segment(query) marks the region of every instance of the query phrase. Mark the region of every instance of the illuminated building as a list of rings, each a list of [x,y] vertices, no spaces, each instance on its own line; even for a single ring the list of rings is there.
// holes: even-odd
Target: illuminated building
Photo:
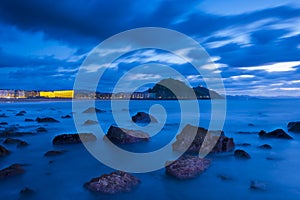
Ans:
[[[73,98],[74,96],[74,90],[60,90],[58,91],[40,91],[40,95],[39,95],[40,97],[49,98]]]
[[[0,90],[0,98],[15,98],[15,91],[13,90]]]

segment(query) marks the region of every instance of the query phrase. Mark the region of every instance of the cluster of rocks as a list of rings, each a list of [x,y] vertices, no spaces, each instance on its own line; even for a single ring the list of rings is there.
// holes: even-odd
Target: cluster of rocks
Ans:
[[[63,134],[55,136],[52,142],[55,145],[72,144],[76,144],[84,142],[96,141],[97,139],[95,135],[91,133],[78,133],[74,134]]]
[[[23,147],[28,145],[28,143],[22,140],[18,139],[10,138],[6,138],[3,143],[4,144],[9,145],[13,144],[18,146],[16,147]]]
[[[199,153],[201,147],[203,151],[215,153],[220,152],[227,152],[231,151],[235,148],[235,144],[233,138],[230,138],[226,137],[223,131],[208,131],[207,129],[200,127],[190,125],[186,125],[183,129],[180,134],[176,136],[176,141],[172,144],[173,150],[181,152],[192,153]]]
[[[267,133],[266,131],[262,130],[259,132],[259,136],[263,138],[273,138],[288,139],[294,139],[283,130],[281,129],[277,129],[273,131]]]

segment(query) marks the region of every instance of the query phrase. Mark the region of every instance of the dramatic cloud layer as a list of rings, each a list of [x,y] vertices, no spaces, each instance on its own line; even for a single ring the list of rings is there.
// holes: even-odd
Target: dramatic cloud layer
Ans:
[[[116,0],[108,1],[84,0],[75,1],[67,0],[56,3],[44,0],[34,1],[2,0],[0,4],[0,82],[1,88],[22,89],[59,89],[72,88],[76,74],[82,62],[91,50],[102,41],[115,34],[133,28],[150,26],[170,28],[181,32],[198,41],[210,54],[215,65],[204,65],[203,69],[219,68],[213,72],[221,73],[228,95],[234,95],[299,96],[300,80],[300,2],[289,0],[281,1],[277,0],[255,1],[243,2],[235,0],[221,1],[196,1],[192,0],[182,1],[159,0],[147,1]],[[103,77],[102,90],[110,90],[113,86],[113,82],[131,68],[140,64],[151,63],[159,63],[171,66],[185,76],[186,80],[195,86],[203,83],[201,76],[191,71],[188,62],[166,52],[151,49],[147,50],[130,54],[121,58],[108,67],[107,74]],[[169,76],[157,70],[157,74],[140,72],[127,78],[129,82],[155,80],[156,81]],[[101,66],[94,65],[86,66],[87,73],[96,72]],[[126,46],[121,50],[126,51]],[[184,49],[180,53],[186,53]]]

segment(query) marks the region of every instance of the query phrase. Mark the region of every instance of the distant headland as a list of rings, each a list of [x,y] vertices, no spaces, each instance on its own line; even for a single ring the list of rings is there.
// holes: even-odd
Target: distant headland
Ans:
[[[224,99],[224,97],[214,91],[208,89],[202,86],[198,86],[192,88],[186,85],[184,82],[170,78],[164,79],[155,84],[152,88],[142,92],[135,92],[131,93],[129,92],[109,93],[97,92],[85,91],[63,90],[42,91],[36,90],[11,90],[0,89],[0,99],[19,100],[26,100],[24,99],[33,100],[39,100],[46,99],[44,100],[55,99],[97,99],[102,100],[117,99],[150,100],[173,100],[180,99],[184,100],[195,99]],[[176,90],[176,96],[172,91]]]

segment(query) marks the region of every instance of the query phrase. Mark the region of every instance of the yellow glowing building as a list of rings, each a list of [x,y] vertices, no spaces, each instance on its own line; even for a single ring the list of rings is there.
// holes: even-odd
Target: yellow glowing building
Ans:
[[[74,96],[74,90],[61,90],[59,91],[40,91],[40,97],[51,98],[73,98]]]

